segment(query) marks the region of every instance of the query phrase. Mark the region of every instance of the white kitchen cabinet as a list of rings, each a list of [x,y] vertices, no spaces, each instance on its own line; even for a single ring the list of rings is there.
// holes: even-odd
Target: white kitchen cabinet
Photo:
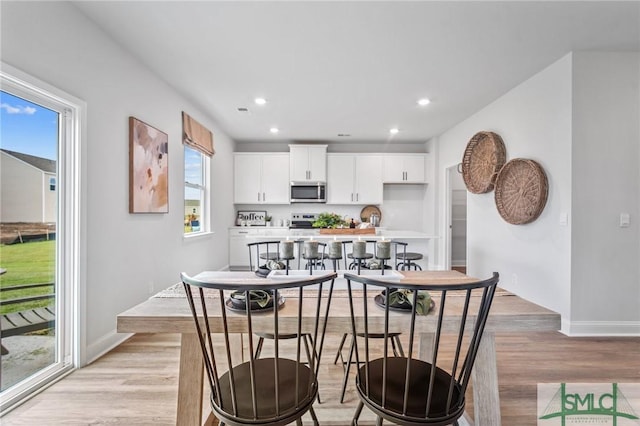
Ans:
[[[426,183],[426,158],[427,154],[385,154],[384,158],[383,175],[383,183]]]
[[[250,235],[252,231],[249,229],[229,229],[229,266],[230,270],[249,270],[249,264],[250,266],[249,258],[248,243],[258,241],[255,239],[251,239]]]
[[[289,204],[289,155],[285,153],[234,153],[234,203],[239,204]]]
[[[290,180],[297,182],[326,182],[327,178],[327,145],[289,145],[290,151]]]
[[[382,169],[383,155],[359,154],[355,155],[341,154],[327,154],[327,204],[381,204],[383,200]]]

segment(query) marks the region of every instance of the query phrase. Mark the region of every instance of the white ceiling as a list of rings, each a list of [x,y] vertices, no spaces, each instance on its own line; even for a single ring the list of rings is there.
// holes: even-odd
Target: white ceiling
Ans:
[[[640,50],[640,1],[613,2],[478,2],[389,1],[385,2],[296,2],[142,1],[126,2],[78,1],[76,6],[157,74],[207,112],[236,141],[404,142],[423,142],[458,123],[569,52],[576,50]],[[416,100],[426,96],[433,102],[426,107],[417,107]],[[252,102],[259,95],[269,101],[262,107]],[[281,128],[278,136],[268,133],[272,125]],[[397,126],[401,131],[391,138],[389,128]],[[238,106],[250,109],[248,113],[237,112]],[[338,138],[339,133],[352,135]]]

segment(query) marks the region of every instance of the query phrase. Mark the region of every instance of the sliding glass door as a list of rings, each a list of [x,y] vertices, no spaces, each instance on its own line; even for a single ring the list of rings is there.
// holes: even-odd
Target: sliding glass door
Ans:
[[[74,153],[77,142],[77,111],[63,99],[29,83],[3,73],[0,100],[0,347],[2,353],[0,360],[0,412],[4,412],[39,388],[72,369],[75,365],[76,317],[76,282],[77,240],[76,184],[77,167]]]

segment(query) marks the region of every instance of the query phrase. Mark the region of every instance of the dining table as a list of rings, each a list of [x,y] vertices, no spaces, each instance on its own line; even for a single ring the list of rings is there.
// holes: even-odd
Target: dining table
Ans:
[[[177,283],[162,292],[123,312],[117,316],[117,331],[123,333],[177,333],[181,334],[179,367],[176,424],[180,426],[203,425],[203,386],[204,382],[202,354],[193,319],[181,283]],[[496,333],[559,331],[561,324],[560,314],[528,301],[503,289],[497,289],[472,373],[472,384],[474,414],[472,420],[466,415],[461,424],[481,426],[501,426],[495,339]],[[331,306],[327,323],[327,333],[341,335],[350,330],[351,324],[348,293],[341,273],[339,273],[331,299]],[[456,271],[392,271],[402,284],[433,283],[465,283],[479,280]],[[244,282],[248,284],[254,283],[257,278],[253,272],[205,271],[194,276],[201,281],[225,279],[240,285]],[[416,330],[419,334],[419,357],[427,360],[434,329],[434,321],[427,320],[416,323]],[[279,311],[279,318],[295,318],[298,312],[296,299],[292,298]],[[212,303],[213,308],[209,315],[221,319],[219,303]],[[271,314],[251,316],[254,321],[268,320]],[[384,309],[369,309],[369,314],[379,315],[383,319]],[[269,285],[269,280],[280,282],[281,277],[259,278]],[[402,331],[402,313],[393,313],[398,315],[398,331]],[[236,312],[228,312],[227,315],[244,315]],[[455,303],[448,308],[455,309]],[[351,419],[345,419],[346,425]]]

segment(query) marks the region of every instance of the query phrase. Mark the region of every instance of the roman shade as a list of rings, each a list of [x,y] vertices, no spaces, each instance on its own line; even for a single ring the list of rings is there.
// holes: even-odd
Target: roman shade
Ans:
[[[183,121],[183,143],[200,152],[208,156],[213,156],[215,152],[213,146],[213,137],[212,132],[202,125],[197,121],[183,111],[182,113]]]

